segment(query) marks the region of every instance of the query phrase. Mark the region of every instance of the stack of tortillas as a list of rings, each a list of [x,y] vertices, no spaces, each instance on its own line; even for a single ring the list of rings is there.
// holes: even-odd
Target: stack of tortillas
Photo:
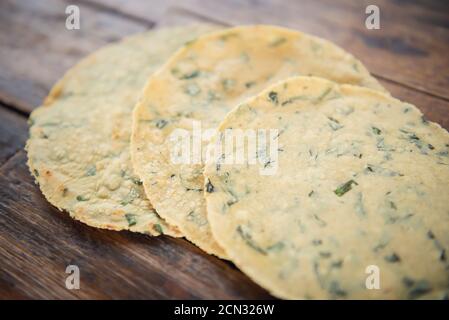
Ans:
[[[295,299],[385,298],[398,299],[447,297],[449,285],[449,264],[446,253],[449,246],[449,134],[437,124],[426,121],[416,107],[393,98],[356,58],[330,42],[292,30],[270,26],[248,26],[219,30],[212,26],[198,26],[162,29],[138,35],[108,46],[89,56],[68,72],[54,87],[43,105],[32,113],[30,135],[27,145],[30,169],[46,198],[59,209],[68,211],[72,217],[94,227],[184,237],[208,253],[233,261],[246,274],[277,297]],[[238,160],[237,153],[249,156]]]

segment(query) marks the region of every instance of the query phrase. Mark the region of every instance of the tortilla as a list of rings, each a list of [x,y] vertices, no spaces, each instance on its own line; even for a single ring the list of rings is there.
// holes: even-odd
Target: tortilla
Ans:
[[[176,227],[171,227],[159,217],[145,197],[141,181],[134,175],[130,160],[129,143],[131,134],[132,110],[143,87],[150,74],[164,63],[176,49],[196,36],[212,29],[208,26],[190,26],[152,31],[127,38],[121,42],[104,47],[83,60],[67,73],[52,89],[44,104],[33,112],[30,117],[30,137],[27,143],[28,165],[47,200],[59,209],[68,211],[71,217],[95,227],[116,230],[128,230],[156,235],[163,233],[175,236],[181,236]]]
[[[378,91],[351,85],[342,85],[320,78],[297,77],[275,85],[233,110],[221,124],[211,143],[217,161],[210,161],[205,168],[208,217],[214,237],[225,250],[232,261],[256,282],[278,297],[296,299],[405,299],[447,297],[449,293],[449,265],[447,257],[449,246],[449,134],[437,124],[426,121],[415,106],[400,101]],[[278,130],[269,143],[256,146],[260,157],[260,151],[272,148],[277,140],[278,160],[271,156],[253,165],[249,164],[250,155],[243,164],[225,164],[232,152],[217,152],[226,141],[226,130]],[[259,170],[276,165],[278,169],[265,176]],[[379,289],[376,285],[376,267],[379,272]]]
[[[205,35],[187,44],[181,49],[156,73],[150,78],[142,96],[134,111],[131,150],[135,170],[143,182],[146,194],[159,214],[171,224],[177,226],[186,237],[205,251],[225,258],[225,254],[213,239],[207,219],[205,203],[203,195],[203,164],[192,157],[191,163],[175,163],[170,155],[176,145],[170,138],[175,129],[184,129],[190,132],[199,120],[203,129],[215,128],[230,110],[241,101],[257,93],[268,85],[293,75],[317,75],[343,83],[355,84],[383,90],[379,83],[373,78],[362,64],[352,56],[330,42],[295,31],[277,27],[260,25],[233,28]],[[203,141],[203,149],[199,152],[204,152],[207,141]]]

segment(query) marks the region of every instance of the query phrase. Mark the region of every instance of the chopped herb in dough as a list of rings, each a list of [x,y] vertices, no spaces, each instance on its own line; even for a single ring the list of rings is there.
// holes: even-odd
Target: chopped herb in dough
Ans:
[[[250,247],[261,254],[266,255],[267,253],[267,252],[255,243],[252,238],[251,233],[250,235],[247,231],[246,233],[241,226],[238,226],[236,230],[237,230],[237,232],[241,237],[247,244]]]
[[[335,194],[340,197],[344,195],[344,194],[352,189],[352,185],[354,184],[357,185],[357,182],[351,179],[352,180],[350,180],[346,182],[341,185],[336,189],[334,191]]]
[[[89,197],[81,195],[78,195],[76,198],[76,200],[81,202],[85,201],[89,201],[90,200]]]
[[[136,225],[137,223],[136,215],[132,214],[125,214],[125,217],[128,223],[129,227]]]
[[[154,224],[153,227],[154,230],[160,234],[163,234],[163,229],[161,225],[159,224]]]
[[[195,70],[195,71],[185,74],[184,75],[179,78],[183,80],[192,79],[198,77],[200,75],[200,71],[199,70]]]
[[[206,185],[206,192],[210,193],[214,192],[214,187],[211,182],[209,179]]]
[[[277,104],[279,103],[278,96],[277,92],[272,91],[270,92],[269,92],[268,96],[269,98],[272,103]]]

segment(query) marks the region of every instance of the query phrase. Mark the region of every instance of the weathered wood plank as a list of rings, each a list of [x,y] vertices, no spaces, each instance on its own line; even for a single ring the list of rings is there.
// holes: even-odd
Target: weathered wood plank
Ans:
[[[449,2],[441,1],[366,0],[362,1],[342,0],[306,0],[296,1],[274,0],[240,1],[236,0],[224,1],[218,0],[204,1],[198,0],[142,2],[138,0],[123,1],[119,0],[108,0],[106,5],[121,8],[119,9],[143,18],[152,11],[152,7],[161,7],[160,3],[170,3],[169,8],[178,7],[198,13],[206,17],[231,24],[266,23],[287,26],[326,38],[338,44],[360,58],[373,73],[406,85],[449,99],[447,88],[449,84],[449,58],[447,54],[449,39]],[[377,5],[380,9],[381,30],[368,30],[365,26],[365,7],[371,4]],[[96,2],[100,0],[88,0]]]
[[[67,30],[65,26],[66,16],[65,9],[69,2],[54,0],[31,1],[23,0],[2,0],[0,4],[0,57],[0,70],[0,100],[13,105],[23,111],[29,112],[35,107],[39,105],[57,79],[61,77],[68,68],[73,65],[82,57],[108,42],[115,41],[126,35],[148,29],[148,23],[126,19],[121,16],[99,11],[79,2],[81,26],[80,30]]]
[[[27,127],[26,118],[22,115],[18,114],[15,112],[9,110],[4,106],[0,103],[0,167],[19,150],[24,148],[25,143],[27,136]]]
[[[20,152],[4,165],[0,172],[0,224],[2,228],[0,235],[0,297],[69,299],[78,298],[120,298],[153,299],[162,298],[173,299],[180,298],[235,299],[246,298],[250,299],[271,298],[266,292],[251,281],[231,264],[206,254],[185,240],[166,237],[153,238],[128,232],[117,232],[95,229],[73,220],[65,213],[61,213],[46,201],[33,181],[25,164],[26,156],[24,152]],[[76,265],[80,268],[81,290],[69,290],[65,288],[65,269],[70,264]]]
[[[397,84],[393,82],[380,79],[381,84],[395,97],[403,101],[405,101],[417,106],[428,120],[438,123],[447,130],[449,130],[449,102],[442,99],[436,98],[416,91]]]
[[[390,4],[383,0],[368,2],[379,5],[386,19],[379,36],[363,28],[364,3],[325,0],[318,2],[310,0],[298,2],[270,0],[243,2],[201,1],[197,0],[144,2],[116,0],[110,0],[105,4],[92,5],[96,0],[69,1],[45,0],[40,2],[7,0],[0,2],[0,57],[0,100],[27,112],[39,104],[53,83],[81,57],[102,45],[128,34],[144,30],[157,21],[159,25],[169,25],[200,20],[204,21],[217,20],[226,23],[260,22],[286,25],[329,38],[360,57],[376,73],[394,81],[380,80],[394,96],[417,105],[430,120],[438,122],[449,130],[449,101],[431,96],[438,95],[445,97],[448,81],[447,74],[446,41],[436,44],[441,39],[447,40],[447,3],[417,1],[413,4],[397,0]],[[66,213],[60,213],[45,200],[29,174],[25,164],[26,156],[22,149],[26,136],[26,119],[16,113],[0,108],[0,190],[0,244],[0,297],[5,298],[266,298],[271,297],[230,264],[205,254],[186,241],[167,237],[153,238],[126,232],[112,232],[91,228],[70,219]],[[78,32],[65,30],[65,6],[73,2],[81,7],[82,27]],[[81,270],[81,290],[71,291],[65,288],[65,269],[68,264],[77,264]],[[431,95],[408,88],[410,87],[429,92]],[[110,6],[118,10],[108,10],[105,6]]]

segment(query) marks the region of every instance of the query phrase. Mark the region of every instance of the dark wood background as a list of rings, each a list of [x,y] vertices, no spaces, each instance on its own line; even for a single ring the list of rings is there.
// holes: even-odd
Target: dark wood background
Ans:
[[[84,298],[100,299],[119,298],[155,299],[162,298],[259,299],[272,298],[267,292],[255,284],[231,264],[205,254],[185,240],[166,237],[153,238],[127,232],[113,232],[95,229],[70,219],[67,214],[61,214],[44,199],[27,170],[24,144],[27,137],[27,115],[40,104],[55,81],[71,66],[84,56],[103,45],[130,34],[162,26],[184,24],[196,21],[207,21],[225,25],[257,23],[276,24],[290,27],[332,40],[359,58],[394,96],[418,106],[429,119],[449,128],[449,2],[421,0],[414,1],[398,0],[341,1],[329,0],[254,0],[250,1],[218,0],[141,1],[137,0],[39,0],[0,0],[0,298],[56,298],[61,299]],[[365,9],[368,4],[376,4],[381,9],[381,30],[366,30],[365,25]],[[81,13],[81,29],[69,31],[65,27],[65,7],[71,4],[79,5]],[[70,264],[79,265],[81,275],[81,290],[69,290],[65,288],[66,268]]]

